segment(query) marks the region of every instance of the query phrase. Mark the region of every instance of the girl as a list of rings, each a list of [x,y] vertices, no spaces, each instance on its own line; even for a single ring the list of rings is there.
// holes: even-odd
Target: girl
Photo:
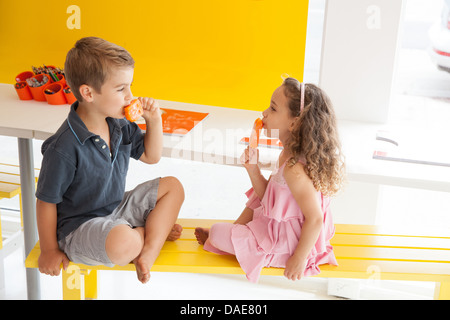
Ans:
[[[249,199],[243,212],[234,223],[216,223],[210,229],[196,228],[195,232],[198,242],[204,245],[204,249],[215,253],[235,255],[250,282],[257,282],[262,267],[285,267],[284,275],[291,280],[296,280],[302,277],[315,275],[321,272],[317,265],[326,264],[337,265],[330,241],[334,233],[329,196],[334,195],[342,186],[344,175],[344,166],[333,108],[327,95],[319,88],[312,84],[299,83],[295,78],[287,78],[273,93],[270,105],[263,113],[263,127],[267,136],[279,138],[285,148],[280,154],[276,168],[268,180],[264,178],[258,166],[258,152],[249,148],[244,151],[243,164],[249,175],[253,187],[246,194]]]

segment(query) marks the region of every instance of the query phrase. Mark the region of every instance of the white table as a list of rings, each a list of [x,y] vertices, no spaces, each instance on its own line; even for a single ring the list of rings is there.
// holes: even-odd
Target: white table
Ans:
[[[35,215],[35,190],[33,160],[32,139],[44,140],[54,134],[68,115],[69,105],[53,106],[43,102],[19,100],[11,84],[0,84],[0,135],[13,136],[18,138],[21,179],[25,245],[25,254],[28,254],[38,240]],[[209,116],[184,137],[164,136],[163,156],[228,165],[239,165],[239,158],[245,146],[239,142],[242,137],[249,134],[254,120],[261,115],[261,112],[164,101],[160,101],[161,107],[203,112],[208,112]],[[372,159],[377,130],[383,129],[382,125],[340,121],[339,128],[346,160],[348,179],[354,181],[427,189],[450,192],[450,168],[377,160]],[[37,269],[27,269],[28,299],[40,299],[39,275]],[[269,167],[275,164],[280,149],[260,148],[260,157]]]

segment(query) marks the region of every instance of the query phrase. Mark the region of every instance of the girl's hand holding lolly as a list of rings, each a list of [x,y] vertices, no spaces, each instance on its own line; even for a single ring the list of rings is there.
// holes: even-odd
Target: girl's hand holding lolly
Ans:
[[[250,136],[249,143],[250,148],[254,148],[255,149],[258,147],[259,143],[260,132],[263,126],[263,123],[261,119],[259,118],[257,118],[254,123],[252,131]]]
[[[245,150],[240,159],[245,168],[249,169],[249,165],[254,165],[258,163],[259,156],[259,152],[257,148],[259,144],[260,131],[261,131],[263,127],[263,123],[261,119],[257,118],[254,123],[251,134],[249,140],[249,146]]]

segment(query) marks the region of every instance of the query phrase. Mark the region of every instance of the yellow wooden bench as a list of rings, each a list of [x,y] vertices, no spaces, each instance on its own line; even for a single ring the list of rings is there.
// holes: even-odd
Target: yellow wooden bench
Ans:
[[[423,231],[398,230],[377,226],[337,224],[332,243],[339,266],[321,265],[319,277],[385,280],[431,281],[437,282],[435,299],[450,299],[450,230],[438,233],[428,234]],[[184,228],[181,239],[173,242],[166,242],[151,271],[167,272],[209,273],[228,274],[244,274],[234,256],[228,255],[218,255],[207,252],[196,241],[194,234],[194,227],[210,227],[213,223],[225,221],[223,220],[183,219],[177,220]],[[81,299],[81,275],[84,275],[84,298],[97,299],[97,270],[135,270],[133,264],[111,268],[103,266],[92,266],[70,263],[69,269],[62,272],[63,299]],[[37,268],[40,251],[38,242],[27,258],[25,264],[27,268]],[[264,268],[261,274],[282,276],[284,269],[276,268]]]

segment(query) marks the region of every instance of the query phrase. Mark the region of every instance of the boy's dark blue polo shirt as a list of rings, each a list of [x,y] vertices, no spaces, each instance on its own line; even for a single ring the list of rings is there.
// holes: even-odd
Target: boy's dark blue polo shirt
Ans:
[[[77,101],[71,107],[68,117],[55,134],[45,141],[42,146],[43,159],[36,193],[36,197],[43,201],[57,204],[57,235],[58,241],[64,238],[83,223],[92,218],[109,215],[118,205],[122,200],[124,194],[126,176],[130,157],[138,160],[144,151],[143,134],[137,125],[124,119],[106,118],[110,131],[110,150],[103,139],[89,131],[75,110],[79,106]]]

